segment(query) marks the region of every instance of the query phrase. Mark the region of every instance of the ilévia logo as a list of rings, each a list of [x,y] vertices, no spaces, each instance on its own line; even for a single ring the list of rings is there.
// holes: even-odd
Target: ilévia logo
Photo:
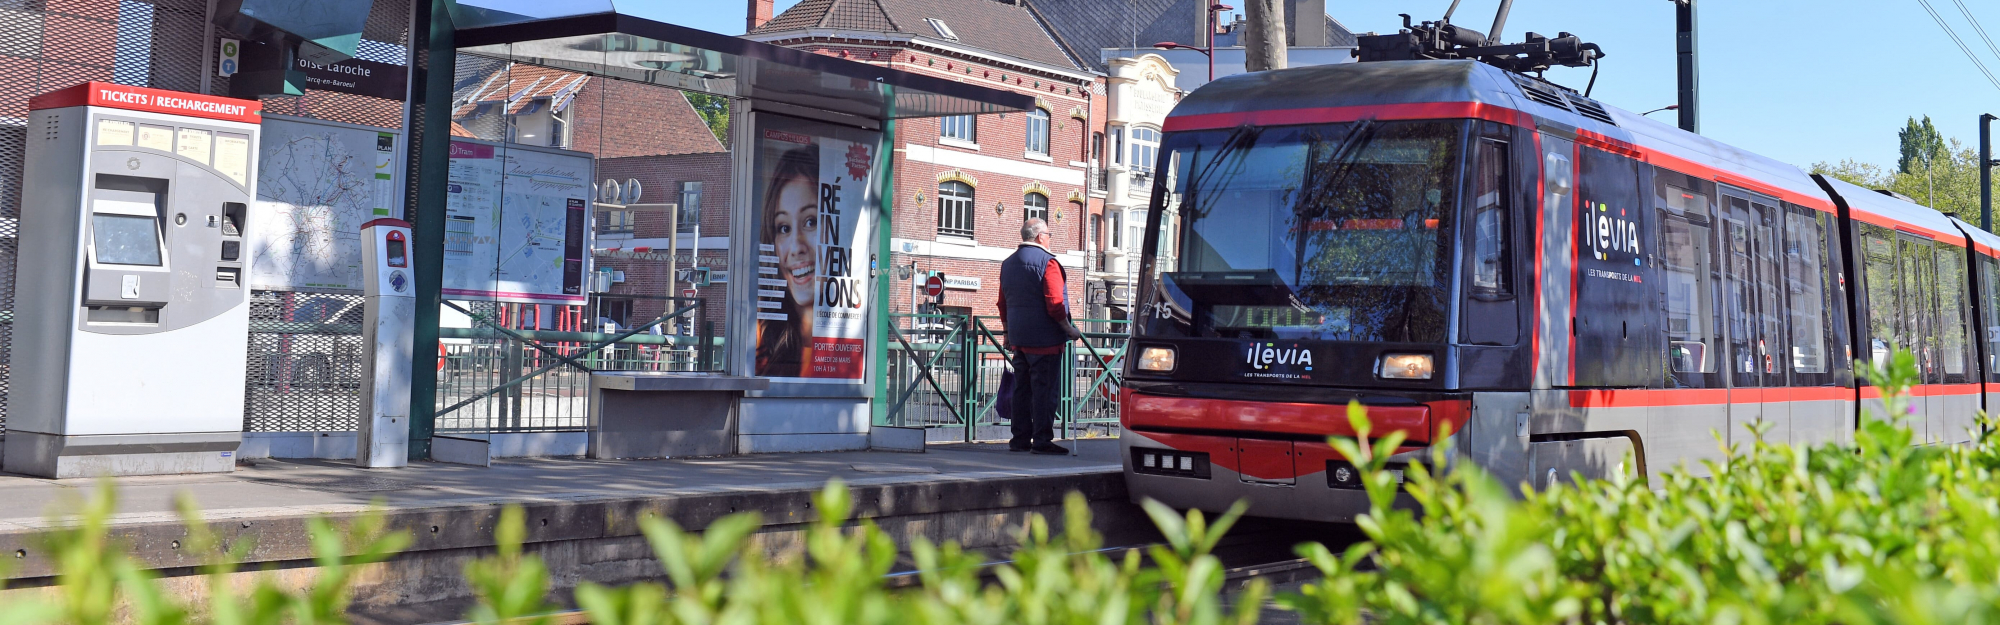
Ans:
[[[1251,343],[1248,348],[1245,363],[1257,370],[1268,370],[1277,365],[1288,366],[1295,365],[1302,366],[1305,371],[1311,371],[1313,363],[1312,353],[1309,349],[1296,346],[1296,345],[1280,348],[1273,343]]]
[[[1642,255],[1638,224],[1635,219],[1628,218],[1627,211],[1620,209],[1614,214],[1608,205],[1598,202],[1585,216],[1582,239],[1590,246],[1597,260],[1609,260],[1609,254],[1618,253]],[[1641,264],[1636,258],[1635,265]]]

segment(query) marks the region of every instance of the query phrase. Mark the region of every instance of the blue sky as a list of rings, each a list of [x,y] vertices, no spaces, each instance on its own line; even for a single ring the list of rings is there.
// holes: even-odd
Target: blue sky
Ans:
[[[1703,134],[1798,166],[1850,158],[1892,167],[1896,154],[1896,132],[1908,117],[1930,115],[1943,134],[1976,147],[1978,113],[2000,114],[2000,93],[1946,35],[1918,0],[1704,0],[1699,11]],[[1605,47],[1606,53],[1594,97],[1639,112],[1676,102],[1673,6],[1668,0],[1516,0],[1504,34],[1507,41],[1518,41],[1527,30],[1549,35],[1566,30]],[[1437,19],[1451,0],[1335,0],[1328,3],[1332,15],[1355,31],[1392,32],[1401,26],[1398,13],[1407,12],[1417,19]],[[621,1],[621,8],[679,24],[732,35],[743,32],[744,0],[724,0],[651,10]],[[2000,57],[1974,32],[1954,0],[1928,0],[1988,69],[2000,77]],[[1482,32],[1489,28],[1498,0],[1463,0],[1454,21]],[[1956,0],[1964,5],[2000,45],[2000,1]],[[1581,90],[1588,79],[1588,70],[1551,70],[1550,79]],[[1673,112],[1654,113],[1655,117],[1672,124]],[[797,0],[778,0],[780,12]],[[714,8],[687,11],[689,5]]]

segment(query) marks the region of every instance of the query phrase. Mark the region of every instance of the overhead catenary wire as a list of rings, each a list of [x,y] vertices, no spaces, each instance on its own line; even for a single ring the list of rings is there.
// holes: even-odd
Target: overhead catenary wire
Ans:
[[[1996,89],[2000,89],[2000,80],[1996,78],[1962,40],[1942,17],[1930,4],[1928,0],[1917,0],[1920,5],[1929,13],[1934,20],[1957,45],[1965,55]]]
[[[1996,46],[1994,42],[1987,34],[1981,25],[1961,0],[1953,0],[1975,32],[1986,45],[1989,51],[1993,53],[1996,59],[2000,59],[2000,46]]]

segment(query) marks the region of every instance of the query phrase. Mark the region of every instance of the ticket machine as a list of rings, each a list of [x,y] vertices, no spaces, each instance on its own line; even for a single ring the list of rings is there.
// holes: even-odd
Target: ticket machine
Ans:
[[[55,478],[231,471],[243,428],[248,315],[245,232],[254,191],[259,102],[92,82],[30,99],[16,282],[9,407],[3,459],[5,471]]]

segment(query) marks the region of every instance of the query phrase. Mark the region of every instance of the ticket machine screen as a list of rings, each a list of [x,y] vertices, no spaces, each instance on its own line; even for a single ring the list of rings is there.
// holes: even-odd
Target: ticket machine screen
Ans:
[[[156,218],[150,217],[98,212],[92,215],[93,242],[98,263],[105,264],[161,266],[161,259]]]

